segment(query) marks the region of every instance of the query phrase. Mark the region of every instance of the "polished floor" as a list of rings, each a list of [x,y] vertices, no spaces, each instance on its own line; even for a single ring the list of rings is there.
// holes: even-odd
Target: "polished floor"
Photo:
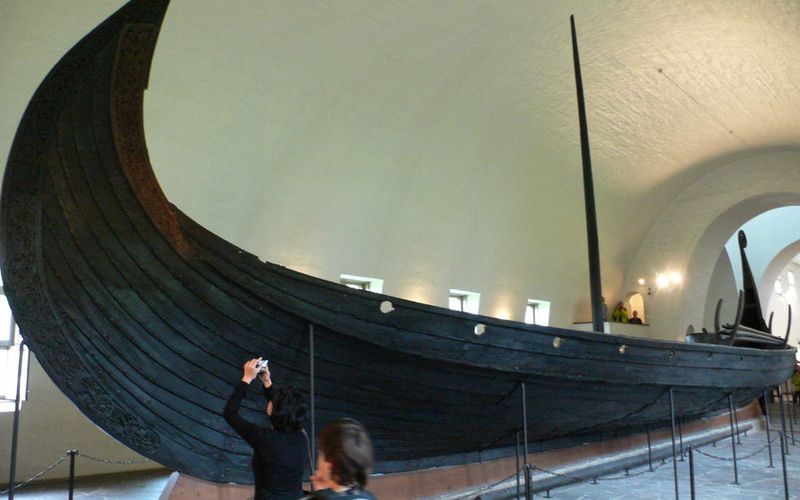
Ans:
[[[766,432],[758,429],[741,436],[741,444],[736,445],[738,484],[734,484],[734,472],[730,439],[700,447],[694,454],[695,482],[696,499],[768,500],[784,498],[783,472],[779,442],[776,433],[772,433],[772,468],[770,464]],[[631,469],[628,477],[623,473],[614,473],[599,478],[595,485],[589,481],[555,489],[550,492],[550,498],[576,500],[602,499],[665,500],[676,498],[672,461],[655,462],[655,470],[650,472],[647,466]],[[169,478],[170,470],[156,470],[126,474],[80,478],[76,480],[74,498],[85,499],[154,500],[159,498]],[[27,500],[51,500],[67,498],[67,481],[58,481],[28,485],[16,492],[15,498]],[[796,443],[789,445],[786,463],[789,498],[800,499],[800,426],[795,426]],[[678,483],[680,498],[690,498],[689,460],[678,461]],[[480,499],[480,488],[447,498]],[[773,428],[779,427],[779,415],[774,413]],[[545,493],[536,493],[535,498],[545,498]],[[513,488],[513,480],[504,485]],[[540,476],[546,472],[537,472]]]
[[[773,433],[773,467],[769,468],[769,450],[765,446],[767,441],[765,432],[757,431],[741,437],[741,445],[737,445],[737,462],[738,484],[734,484],[735,475],[733,466],[730,439],[720,442],[715,446],[707,445],[694,452],[695,494],[697,499],[732,499],[751,500],[784,499],[783,473],[778,438]],[[596,484],[586,482],[550,491],[550,497],[554,499],[616,499],[667,500],[676,498],[672,463],[671,459],[662,464],[657,462],[655,471],[650,473],[647,466],[628,471],[632,477],[626,477],[624,473],[616,473],[599,479]],[[800,499],[800,440],[793,447],[790,440],[789,453],[786,457],[787,475],[789,498]],[[678,490],[680,498],[691,498],[691,489],[688,456],[682,461],[678,459]],[[537,494],[536,498],[543,498],[545,494]]]
[[[795,444],[789,437],[786,458],[786,486],[785,487],[778,432],[781,423],[778,405],[772,405],[770,413],[772,418],[772,458],[771,462],[766,430],[759,428],[741,435],[736,447],[737,465],[735,472],[732,459],[733,451],[730,438],[700,447],[693,452],[695,499],[760,500],[784,499],[787,491],[789,499],[800,500],[800,422],[794,423]],[[669,500],[677,498],[693,499],[688,452],[685,457],[677,459],[678,496],[675,491],[675,478],[672,459],[654,462],[654,471],[650,473],[648,465],[629,470],[627,475],[622,471],[599,477],[595,482],[588,480],[534,494],[534,498],[550,498],[560,500]],[[436,498],[459,499],[478,499],[482,498],[501,499],[516,497],[516,481],[512,479],[488,488],[478,488]],[[534,481],[563,471],[556,470],[545,472],[541,471],[534,472]],[[791,435],[791,427],[787,420],[787,436]],[[580,476],[580,470],[567,475]]]
[[[155,500],[159,498],[169,478],[171,471],[164,469],[163,470],[145,471],[133,473],[77,478],[74,487],[74,498],[88,500]],[[14,496],[15,500],[62,500],[68,497],[68,482],[64,480],[28,485],[16,491]],[[7,498],[6,494],[0,498]]]

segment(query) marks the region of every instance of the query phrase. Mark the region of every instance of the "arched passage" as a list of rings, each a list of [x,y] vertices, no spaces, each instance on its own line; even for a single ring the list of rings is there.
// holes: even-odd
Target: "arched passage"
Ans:
[[[641,322],[647,323],[644,298],[641,293],[635,292],[630,292],[626,297],[625,301],[629,311],[629,313],[632,317],[635,310],[638,314],[638,317],[643,321]]]
[[[759,296],[767,300],[772,295],[774,283],[778,276],[797,255],[800,254],[800,239],[799,239],[788,245],[775,256],[766,267],[758,282]]]
[[[662,214],[643,242],[626,274],[625,289],[636,289],[636,280],[641,276],[652,276],[658,272],[671,271],[680,273],[684,278],[681,286],[654,295],[648,299],[648,318],[651,325],[650,334],[656,338],[681,340],[688,324],[702,325],[706,297],[713,269],[720,252],[731,235],[746,222],[761,213],[779,207],[800,204],[800,176],[800,151],[795,148],[790,150],[759,152],[718,167],[683,191]]]

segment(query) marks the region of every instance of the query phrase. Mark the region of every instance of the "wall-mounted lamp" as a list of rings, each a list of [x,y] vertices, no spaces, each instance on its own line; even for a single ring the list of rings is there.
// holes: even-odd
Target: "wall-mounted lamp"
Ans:
[[[683,280],[682,274],[676,271],[670,271],[657,274],[654,281],[656,289],[667,289],[682,284]],[[653,291],[653,287],[648,287],[648,295],[652,295]],[[638,281],[640,285],[645,285],[645,280],[640,278]]]

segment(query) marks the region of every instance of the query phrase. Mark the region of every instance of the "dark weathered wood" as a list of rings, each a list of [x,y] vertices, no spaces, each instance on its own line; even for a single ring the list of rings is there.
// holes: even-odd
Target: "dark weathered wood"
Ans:
[[[573,62],[577,96],[584,188],[584,196],[589,267],[590,292],[593,328],[595,332],[603,332],[605,319],[603,313],[602,286],[599,251],[599,242],[593,183],[593,178],[589,140],[581,71],[574,16],[570,16]]]
[[[762,331],[769,332],[770,328],[765,321],[761,307],[756,284],[746,255],[747,239],[744,230],[738,231],[738,242],[742,266],[744,301],[745,306],[742,312],[741,324]]]
[[[137,0],[127,5],[67,53],[37,90],[20,124],[6,170],[0,215],[2,270],[10,303],[30,348],[64,394],[96,424],[131,448],[171,468],[212,481],[250,482],[250,450],[225,423],[220,413],[246,358],[265,355],[277,380],[309,393],[308,324],[314,323],[314,387],[317,424],[347,415],[363,421],[373,437],[380,471],[406,470],[513,455],[520,414],[518,391],[521,382],[530,387],[526,422],[535,450],[563,446],[670,422],[670,409],[664,393],[671,387],[681,403],[676,415],[685,420],[725,409],[727,394],[735,391],[738,406],[789,377],[794,359],[791,349],[770,351],[636,339],[530,325],[458,312],[348,288],[265,262],[210,233],[166,201],[149,164],[141,119],[143,91],[156,38],[167,4],[166,0]],[[264,423],[264,397],[254,388],[243,403],[243,416]],[[392,301],[395,310],[385,315],[378,307],[383,300]],[[472,332],[478,322],[487,326],[482,337]]]

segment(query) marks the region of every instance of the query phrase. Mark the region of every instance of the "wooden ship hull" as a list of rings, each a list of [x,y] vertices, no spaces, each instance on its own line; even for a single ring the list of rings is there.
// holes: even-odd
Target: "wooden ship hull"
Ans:
[[[172,469],[215,482],[251,482],[250,449],[224,422],[221,409],[240,375],[243,360],[264,354],[282,383],[290,383],[309,394],[313,368],[315,427],[343,415],[363,421],[374,440],[379,472],[398,471],[479,459],[481,451],[511,449],[522,426],[521,383],[527,384],[527,426],[530,442],[543,442],[669,422],[669,389],[673,389],[678,417],[692,418],[727,408],[729,394],[741,405],[790,377],[795,362],[793,349],[773,351],[639,339],[532,325],[463,313],[349,288],[267,263],[208,232],[167,202],[153,174],[144,141],[142,105],[150,62],[168,0],[137,0],[126,5],[77,44],[51,71],[31,100],[17,132],[5,174],[2,196],[2,272],[9,301],[26,342],[58,387],[92,421],[128,447]],[[263,403],[255,394],[245,402],[244,417],[264,422]]]

